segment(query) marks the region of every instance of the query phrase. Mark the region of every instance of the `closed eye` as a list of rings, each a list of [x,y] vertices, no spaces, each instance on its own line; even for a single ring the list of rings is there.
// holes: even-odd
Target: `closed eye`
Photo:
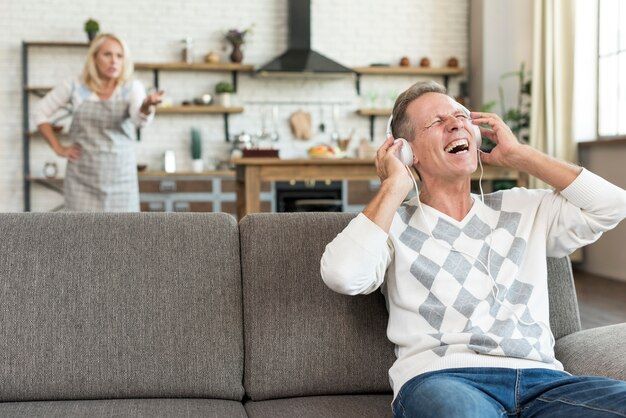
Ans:
[[[437,119],[432,122],[431,123],[431,124],[426,127],[429,128],[430,128],[442,122],[442,120],[441,119]]]

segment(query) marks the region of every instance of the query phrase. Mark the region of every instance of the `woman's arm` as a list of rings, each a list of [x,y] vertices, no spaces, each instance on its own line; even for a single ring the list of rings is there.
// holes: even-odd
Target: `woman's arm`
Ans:
[[[72,89],[72,81],[68,80],[57,86],[42,98],[33,109],[33,118],[38,128],[38,130],[53,150],[58,156],[66,158],[70,160],[77,160],[80,156],[80,147],[77,143],[66,147],[62,145],[53,130],[50,121],[53,114],[71,101]]]

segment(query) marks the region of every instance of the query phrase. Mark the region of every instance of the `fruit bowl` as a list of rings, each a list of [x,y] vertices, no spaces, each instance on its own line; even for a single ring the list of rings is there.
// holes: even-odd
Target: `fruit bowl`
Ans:
[[[341,158],[341,153],[333,147],[329,145],[324,144],[320,144],[312,147],[308,149],[308,156],[311,158]]]

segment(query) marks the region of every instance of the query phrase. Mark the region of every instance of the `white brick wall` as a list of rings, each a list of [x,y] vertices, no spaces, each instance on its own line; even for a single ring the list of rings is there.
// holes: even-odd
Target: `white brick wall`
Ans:
[[[265,63],[283,51],[287,43],[287,0],[235,0],[227,3],[216,0],[187,0],[183,2],[123,1],[20,0],[0,2],[0,26],[4,35],[0,38],[0,182],[0,211],[22,211],[21,68],[20,53],[22,40],[85,40],[82,24],[89,16],[99,20],[102,30],[116,33],[127,41],[135,61],[161,62],[178,60],[180,56],[180,40],[185,37],[193,37],[197,62],[210,50],[219,52],[226,61],[229,51],[222,51],[221,33],[230,28],[243,28],[254,23],[254,32],[244,48],[244,61],[257,66]],[[443,66],[450,56],[457,56],[462,67],[467,67],[468,0],[342,0],[312,0],[312,47],[347,66],[363,66],[376,62],[387,62],[395,65],[404,54],[415,64],[424,56],[428,56],[433,66]],[[341,133],[356,129],[356,138],[369,137],[368,119],[356,116],[354,110],[367,104],[369,98],[378,95],[379,105],[389,105],[389,97],[400,92],[417,79],[409,77],[362,77],[362,96],[356,96],[353,78],[308,80],[299,78],[263,79],[240,73],[238,93],[235,100],[245,106],[245,113],[229,117],[231,135],[245,131],[254,133],[260,129],[263,106],[257,103],[267,100],[285,102],[279,108],[279,144],[282,156],[299,156],[312,144],[327,141],[331,128],[331,103],[340,103],[339,126]],[[142,131],[142,140],[138,145],[138,159],[153,169],[161,169],[161,157],[165,149],[176,150],[178,167],[185,170],[189,164],[189,131],[192,126],[198,127],[203,135],[205,160],[227,158],[231,146],[223,141],[223,117],[195,115],[159,115],[153,124]],[[84,51],[70,49],[36,49],[30,57],[30,85],[52,85],[81,71]],[[212,92],[217,81],[230,79],[230,74],[161,72],[160,83],[174,102],[192,98],[204,92]],[[319,132],[309,141],[292,140],[288,122],[289,115],[299,109],[311,112],[314,128],[319,125],[321,112],[325,115],[326,133]],[[46,161],[56,161],[63,169],[64,165],[41,139],[31,141],[31,173],[37,176]],[[34,184],[32,196],[32,210],[48,210],[62,202],[61,197]],[[135,74],[149,87],[152,83],[152,72],[141,71]],[[378,118],[376,127],[378,144],[384,137],[384,121]],[[457,94],[459,78],[450,81],[450,91]]]

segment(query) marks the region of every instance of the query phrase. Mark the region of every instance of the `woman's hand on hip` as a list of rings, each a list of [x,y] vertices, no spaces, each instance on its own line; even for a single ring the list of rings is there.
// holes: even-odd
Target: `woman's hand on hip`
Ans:
[[[56,152],[58,156],[65,158],[71,161],[76,161],[80,158],[81,152],[81,146],[76,143],[69,146],[62,146]]]

